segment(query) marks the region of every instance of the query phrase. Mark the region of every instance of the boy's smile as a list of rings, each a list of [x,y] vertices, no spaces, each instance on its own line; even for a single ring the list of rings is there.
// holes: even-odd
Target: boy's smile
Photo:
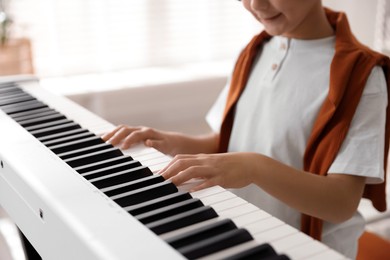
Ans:
[[[271,22],[276,19],[279,18],[282,14],[280,13],[278,14],[277,14],[273,16],[265,16],[262,18],[260,18],[261,22]]]
[[[333,35],[333,31],[325,15],[322,5],[321,0],[243,0],[243,5],[258,21],[264,25],[266,31],[271,35],[280,35],[291,38],[306,39],[314,39],[327,37]]]

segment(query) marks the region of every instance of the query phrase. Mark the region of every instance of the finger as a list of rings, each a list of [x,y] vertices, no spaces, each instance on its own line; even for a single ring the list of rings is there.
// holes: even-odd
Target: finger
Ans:
[[[105,141],[108,141],[111,137],[115,135],[116,132],[120,130],[120,129],[124,127],[123,125],[120,125],[116,127],[111,131],[107,133],[106,133],[100,137]]]
[[[205,167],[199,166],[192,166],[190,167],[185,169],[181,171],[170,179],[175,185],[179,185],[188,181],[195,178],[204,179],[211,178],[208,175],[206,170]]]
[[[164,168],[160,169],[158,173],[161,175],[165,175],[163,174],[176,162],[178,155],[176,155]],[[167,177],[168,179],[168,176]]]
[[[104,139],[109,139],[105,142],[115,145],[118,144],[124,137],[128,135],[131,131],[136,131],[134,130],[138,128],[131,128],[127,126],[122,125],[120,126],[119,126],[111,132],[104,136]]]
[[[109,143],[113,145],[117,145],[123,140],[130,134],[134,131],[136,131],[132,128],[124,127],[120,129],[108,140],[108,144]]]
[[[165,154],[167,153],[167,151],[166,142],[163,140],[156,140],[148,139],[144,142],[145,146],[151,147]]]
[[[215,184],[210,180],[207,180],[192,188],[189,192],[193,192],[208,188],[217,185]]]
[[[187,170],[189,169],[185,170],[180,172],[178,172],[178,174],[169,179],[171,182],[177,186],[178,186],[194,178],[192,173]]]
[[[168,179],[175,175],[183,169],[187,163],[190,166],[185,160],[188,160],[193,156],[189,155],[176,155],[169,163],[169,164],[159,171],[159,175],[160,174],[166,179]]]
[[[127,135],[127,136],[124,140],[122,146],[123,149],[127,149],[128,148],[133,144],[141,142],[144,142],[149,139],[158,139],[160,138],[160,134],[156,131],[150,128],[143,128],[139,129],[135,130],[137,131],[133,131]]]

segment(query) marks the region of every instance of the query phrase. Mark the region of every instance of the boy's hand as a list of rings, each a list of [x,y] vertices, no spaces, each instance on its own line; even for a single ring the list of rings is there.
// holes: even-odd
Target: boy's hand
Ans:
[[[175,148],[174,135],[171,133],[166,132],[147,127],[132,127],[124,125],[119,125],[112,131],[102,136],[103,140],[114,145],[119,145],[120,143],[122,149],[127,149],[132,145],[140,142],[144,143],[147,147],[152,147],[166,154],[171,154]]]
[[[140,142],[145,144],[146,146],[154,148],[165,154],[173,156],[180,154],[216,153],[218,149],[218,145],[219,135],[214,133],[198,136],[194,136],[183,134],[177,132],[163,131],[147,127],[133,127],[125,125],[120,125],[112,131],[102,136],[103,140],[114,145],[120,145],[122,149],[127,149],[132,145]]]
[[[256,157],[248,153],[225,153],[223,154],[208,154],[186,155],[178,155],[163,169],[159,173],[166,179],[170,179],[175,185],[179,185],[194,178],[204,180],[197,186],[190,191],[194,191],[217,185],[219,185],[225,188],[237,188],[244,187],[253,182],[252,178],[253,170],[250,166],[254,163],[250,161],[256,158]]]

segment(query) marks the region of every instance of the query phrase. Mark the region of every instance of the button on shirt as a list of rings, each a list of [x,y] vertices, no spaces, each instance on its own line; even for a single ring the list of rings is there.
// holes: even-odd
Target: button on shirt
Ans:
[[[303,169],[303,156],[312,127],[322,104],[328,93],[329,86],[330,68],[334,53],[335,37],[330,37],[317,40],[299,40],[276,36],[266,43],[256,59],[246,86],[236,106],[235,117],[229,144],[228,151],[238,151],[255,152],[263,154],[298,169]],[[329,173],[340,173],[366,176],[369,184],[383,181],[383,157],[385,118],[385,109],[387,105],[386,83],[382,69],[376,67],[371,73],[348,134],[336,159],[330,169]],[[362,232],[364,227],[364,221],[358,212],[352,219],[338,225],[324,222],[323,242],[354,259],[357,246],[355,242]],[[234,190],[233,192],[296,228],[300,228],[300,213],[274,198],[255,185],[250,185],[242,189]],[[222,92],[207,116],[207,120],[214,131],[219,132],[221,122],[228,91],[228,85]]]

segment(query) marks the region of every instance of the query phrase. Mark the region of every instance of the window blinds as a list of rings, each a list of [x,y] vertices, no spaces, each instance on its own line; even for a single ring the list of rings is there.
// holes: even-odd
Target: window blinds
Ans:
[[[160,66],[174,66],[185,63],[208,62],[232,59],[237,55],[239,50],[253,35],[262,29],[242,6],[240,2],[232,0],[130,0],[126,1],[120,0],[18,0],[11,2],[11,14],[14,21],[14,34],[26,36],[32,41],[35,70],[38,75],[42,77],[71,75],[89,73],[100,73],[137,68]]]

